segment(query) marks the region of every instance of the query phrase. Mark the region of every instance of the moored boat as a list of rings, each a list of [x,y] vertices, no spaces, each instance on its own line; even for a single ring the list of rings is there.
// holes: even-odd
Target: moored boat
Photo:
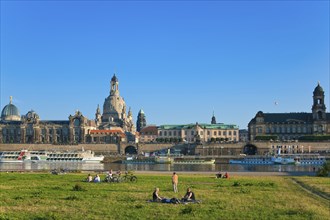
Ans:
[[[185,160],[187,159],[181,160],[179,160],[175,158],[173,162],[173,164],[215,164],[215,159],[207,160],[199,159]]]
[[[325,156],[321,156],[318,154],[299,154],[301,155],[296,155],[294,158],[296,164],[299,165],[322,165],[326,162],[326,158]]]
[[[35,163],[40,162],[71,162],[94,163],[100,163],[105,157],[101,155],[96,157],[93,152],[89,150],[85,151],[67,152],[62,152],[40,151],[34,151],[22,150],[20,151],[6,151],[0,153],[0,162],[22,163],[23,162],[31,162]]]
[[[170,157],[166,156],[157,156],[154,158],[155,162],[156,163],[165,164],[169,164],[173,163],[174,159]]]
[[[294,164],[297,162],[293,159],[295,158],[289,157],[275,156],[277,157],[272,157],[272,162],[273,160],[274,164],[280,164],[285,165],[290,164]]]
[[[274,164],[271,157],[265,157],[247,156],[241,159],[233,160],[229,160],[229,163],[232,164],[255,165],[267,165]]]
[[[274,164],[281,165],[321,165],[325,163],[327,159],[323,156],[318,155],[320,154],[286,154],[288,155],[281,154],[283,155],[278,155],[270,157],[266,156],[247,156],[243,158],[234,160],[229,160],[230,165],[231,164],[235,164],[260,165],[270,165]]]

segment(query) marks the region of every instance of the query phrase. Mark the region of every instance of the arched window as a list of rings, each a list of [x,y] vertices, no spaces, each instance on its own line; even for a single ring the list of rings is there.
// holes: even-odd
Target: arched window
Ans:
[[[80,120],[78,119],[74,119],[74,126],[78,127],[79,125],[80,127]]]

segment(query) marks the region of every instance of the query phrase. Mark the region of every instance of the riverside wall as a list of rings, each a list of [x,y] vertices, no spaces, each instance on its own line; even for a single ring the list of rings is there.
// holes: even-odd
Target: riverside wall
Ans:
[[[68,145],[39,144],[0,144],[0,151],[15,151],[23,149],[34,150],[64,151],[91,150],[97,153],[120,154],[124,154],[127,147],[133,146],[139,153],[144,152],[151,152],[174,147],[184,149],[184,148],[193,150],[195,154],[204,155],[237,155],[243,153],[245,146],[256,146],[259,155],[268,152],[279,146],[285,147],[292,146],[298,147],[306,153],[326,152],[330,155],[330,142],[239,142],[237,143],[224,143],[202,144],[197,145],[193,144],[176,144],[178,145],[170,144],[144,143],[134,144],[125,143],[117,144],[90,144]]]

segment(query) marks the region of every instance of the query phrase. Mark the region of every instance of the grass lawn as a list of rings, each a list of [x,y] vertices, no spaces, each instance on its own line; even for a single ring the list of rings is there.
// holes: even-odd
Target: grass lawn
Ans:
[[[324,178],[306,177],[295,177],[295,179],[305,184],[306,184],[314,189],[322,192],[325,193],[330,196],[330,179],[328,178]]]
[[[278,176],[271,177],[253,176],[231,177],[231,179],[217,179],[207,174],[203,175],[179,174],[179,194],[173,194],[171,183],[171,176],[166,174],[144,174],[138,175],[138,183],[87,183],[82,181],[88,175],[80,174],[53,175],[45,173],[2,173],[0,175],[0,219],[130,219],[330,219],[329,200],[322,199],[301,189],[290,177]],[[202,204],[173,204],[151,203],[145,202],[151,198],[154,187],[159,187],[161,196],[170,198],[174,197],[181,198],[188,186],[192,188],[198,200],[202,200]],[[330,179],[317,177],[298,177],[300,181],[328,192]],[[75,191],[74,187],[78,184],[82,190]],[[105,179],[103,174],[100,179]]]

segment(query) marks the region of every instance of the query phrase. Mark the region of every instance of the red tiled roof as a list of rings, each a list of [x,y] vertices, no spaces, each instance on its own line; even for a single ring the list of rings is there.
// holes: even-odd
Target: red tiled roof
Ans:
[[[146,132],[156,134],[157,135],[158,134],[158,130],[157,126],[146,126],[148,127],[144,127],[140,132],[141,134],[145,134]]]

